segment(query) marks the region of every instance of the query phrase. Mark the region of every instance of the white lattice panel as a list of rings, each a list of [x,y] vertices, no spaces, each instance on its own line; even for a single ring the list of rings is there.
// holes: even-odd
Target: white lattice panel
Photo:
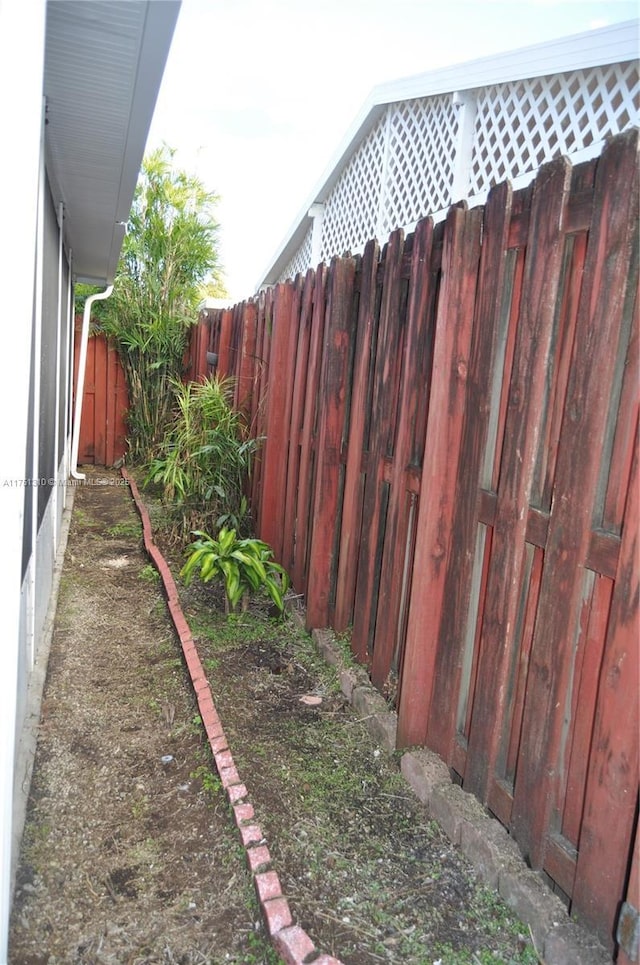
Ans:
[[[397,227],[407,225],[432,212],[445,207],[450,203],[454,176],[455,156],[458,126],[457,113],[453,105],[451,93],[443,96],[406,101],[391,106],[387,174],[383,191],[383,209],[381,213],[379,233],[382,239]]]
[[[637,121],[637,105],[639,85],[637,64],[630,62],[498,85],[479,90],[471,173],[470,194],[480,194],[492,184],[536,170],[541,164],[561,154],[573,154],[606,137],[620,132]]]
[[[298,273],[305,274],[308,269],[311,265],[312,245],[312,224],[306,233],[304,241],[278,279],[281,282],[295,278]]]
[[[326,200],[322,236],[322,259],[328,261],[334,255],[341,255],[347,250],[355,252],[376,235],[377,219],[383,178],[386,114],[377,123],[352,157],[337,183]]]

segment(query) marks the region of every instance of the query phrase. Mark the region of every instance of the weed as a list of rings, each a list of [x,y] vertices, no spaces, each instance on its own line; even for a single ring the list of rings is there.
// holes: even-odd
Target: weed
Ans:
[[[140,538],[142,535],[142,529],[140,521],[136,519],[118,522],[106,530],[106,535],[110,537],[129,537]]]
[[[74,507],[73,516],[74,523],[81,528],[95,528],[99,524],[89,516],[85,511],[78,507]]]
[[[139,578],[147,582],[154,584],[158,582],[160,578],[160,576],[158,572],[152,564],[146,564],[141,570],[139,574]]]
[[[222,785],[220,779],[212,772],[211,768],[206,765],[201,765],[190,773],[190,779],[199,781],[204,791],[211,796],[218,796],[222,791]]]

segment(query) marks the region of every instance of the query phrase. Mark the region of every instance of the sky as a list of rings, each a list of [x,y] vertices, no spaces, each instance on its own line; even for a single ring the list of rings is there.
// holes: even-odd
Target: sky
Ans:
[[[230,303],[251,296],[292,224],[305,205],[372,90],[381,83],[637,17],[640,5],[631,0],[377,0],[183,0],[147,144],[148,151],[164,143],[176,150],[175,164],[201,179],[209,190],[218,193],[219,246]]]

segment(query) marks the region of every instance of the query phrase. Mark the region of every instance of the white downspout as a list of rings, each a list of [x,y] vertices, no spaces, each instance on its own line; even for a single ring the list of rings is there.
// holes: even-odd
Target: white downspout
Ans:
[[[87,298],[84,308],[78,369],[75,401],[70,474],[74,479],[85,480],[85,474],[78,473],[77,466],[84,385],[91,310],[93,303],[98,300],[109,298],[113,290],[113,285],[109,285],[104,292],[92,295]]]

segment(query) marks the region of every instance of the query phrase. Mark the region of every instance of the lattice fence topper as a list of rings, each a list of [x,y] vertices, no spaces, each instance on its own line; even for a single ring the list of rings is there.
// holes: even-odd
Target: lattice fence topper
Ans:
[[[460,137],[460,109],[452,93],[391,103],[350,158],[325,201],[322,228],[321,257],[324,262],[347,251],[358,253],[372,236],[383,242],[397,226],[411,230],[418,219],[429,214],[439,216],[455,201],[454,190],[468,198],[482,198],[494,183],[535,173],[540,165],[561,154],[576,155],[637,123],[640,86],[637,60],[484,87],[465,93],[465,109],[471,111],[472,137]],[[284,280],[306,270],[311,263],[311,230],[279,279]],[[462,155],[459,146],[467,145]]]
[[[378,222],[378,237],[384,238],[399,225],[406,225],[417,220],[427,212],[436,211],[447,206],[451,198],[455,169],[456,143],[458,132],[458,112],[453,104],[451,94],[434,98],[422,98],[391,105],[388,110],[389,130],[387,171],[383,189],[383,203]]]
[[[287,266],[281,277],[282,281],[291,278],[295,278],[299,273],[304,275],[311,265],[312,255],[312,226],[310,226],[301,245]]]
[[[639,86],[637,63],[629,62],[488,87],[478,91],[476,123],[471,168],[470,195],[479,194],[487,190],[490,185],[537,170],[545,161],[562,154],[574,154],[607,137],[622,131],[636,121]]]
[[[377,222],[384,171],[386,135],[386,119],[383,115],[355,153],[325,203],[321,250],[323,260],[328,260],[334,255],[342,255],[346,250],[354,251],[360,249],[376,234]]]

